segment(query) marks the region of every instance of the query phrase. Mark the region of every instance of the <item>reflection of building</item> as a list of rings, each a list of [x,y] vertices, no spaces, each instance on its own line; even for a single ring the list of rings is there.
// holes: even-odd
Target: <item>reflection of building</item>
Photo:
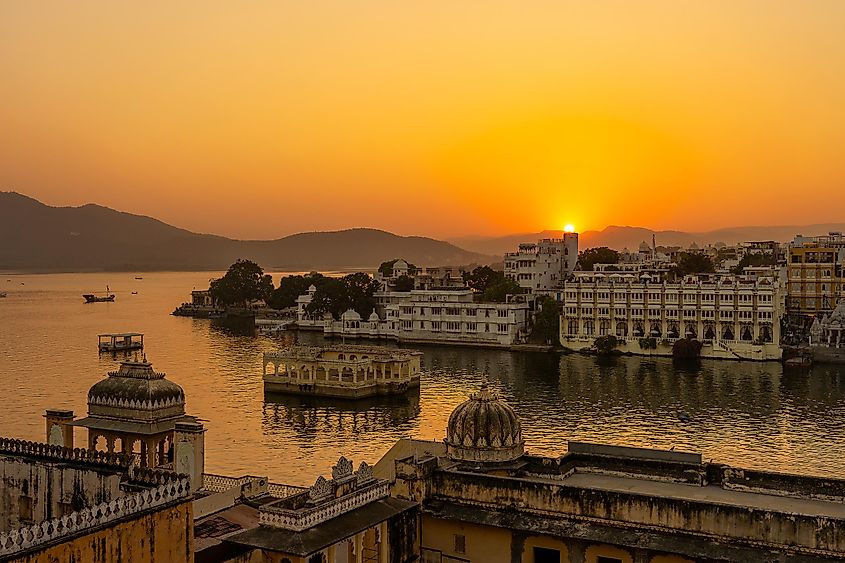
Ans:
[[[85,427],[88,431],[88,448],[130,454],[136,457],[141,467],[153,467],[165,466],[190,476],[194,487],[201,488],[204,456],[204,427],[196,418],[185,414],[185,397],[181,387],[165,378],[165,374],[155,372],[151,364],[145,360],[123,361],[118,370],[109,373],[107,378],[93,385],[88,393],[88,417],[74,422],[72,411],[46,411],[48,441],[52,444],[73,448],[72,426]]]
[[[700,455],[680,452],[572,443],[566,456],[548,458],[524,454],[521,424],[515,412],[484,388],[452,412],[446,433],[446,453],[421,442],[408,457],[396,459],[393,496],[421,503],[421,557],[424,562],[514,561],[524,563],[680,563],[727,561],[738,562],[766,561],[776,552],[779,561],[840,561],[845,554],[845,481],[767,473],[702,462]]]
[[[504,257],[504,272],[507,277],[516,281],[519,286],[526,289],[528,293],[548,292],[559,286],[575,268],[578,260],[578,233],[563,233],[563,239],[543,239],[535,243],[521,243],[517,252],[507,253]]]
[[[561,343],[568,348],[578,350],[592,347],[597,337],[612,335],[616,337],[621,352],[664,355],[671,355],[673,342],[681,338],[693,338],[702,342],[701,356],[764,360],[780,358],[780,322],[783,312],[781,285],[776,277],[689,276],[680,283],[652,283],[649,275],[637,277],[618,273],[585,273],[566,284],[561,319]]]
[[[839,299],[845,296],[845,273],[842,268],[845,263],[845,238],[841,233],[833,232],[826,236],[808,237],[796,236],[789,248],[788,267],[788,294],[787,307],[790,314],[813,315],[832,311]]]
[[[419,387],[420,365],[421,352],[391,348],[341,345],[323,347],[295,346],[276,352],[263,354],[264,377],[264,391],[349,398],[356,398],[403,393],[409,389]]]
[[[129,561],[144,563],[193,561],[192,544],[192,510],[190,485],[187,479],[169,472],[136,468],[131,456],[0,438],[0,560],[17,562],[64,561],[94,562]]]

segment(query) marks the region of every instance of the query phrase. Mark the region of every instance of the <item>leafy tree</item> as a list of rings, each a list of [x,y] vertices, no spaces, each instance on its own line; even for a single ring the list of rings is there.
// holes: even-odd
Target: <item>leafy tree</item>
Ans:
[[[347,289],[348,307],[353,309],[359,313],[365,319],[371,314],[375,307],[375,301],[374,294],[379,288],[379,283],[364,272],[359,272],[344,276],[342,280]]]
[[[619,260],[619,253],[616,251],[607,247],[598,247],[586,249],[579,254],[578,263],[582,271],[593,271],[594,264],[618,264]]]
[[[306,293],[308,289],[312,285],[319,287],[326,278],[322,274],[316,273],[305,276],[299,275],[285,276],[280,279],[278,288],[274,289],[268,302],[271,307],[277,309],[282,309],[295,306],[297,297]]]
[[[378,270],[383,276],[388,277],[392,277],[393,267],[396,262],[400,260],[399,258],[381,263]],[[410,273],[414,273],[418,270],[417,266],[408,262],[408,268]]]
[[[501,278],[495,281],[485,289],[482,295],[483,301],[488,302],[505,302],[507,295],[519,294],[524,293],[524,288],[522,288],[513,280],[502,275]]]
[[[462,276],[465,284],[472,289],[480,293],[484,293],[490,286],[500,283],[504,277],[503,272],[494,270],[488,266],[478,266],[470,272],[463,272]]]
[[[715,267],[710,257],[702,253],[692,252],[681,252],[679,256],[677,265],[674,269],[675,276],[683,276],[691,274],[706,273],[711,273],[715,272]]]
[[[406,275],[402,275],[397,278],[394,282],[393,289],[395,291],[404,292],[408,292],[414,290],[414,279]]]
[[[595,339],[594,344],[597,354],[602,356],[606,356],[612,354],[618,345],[618,341],[615,335],[608,334],[599,337]]]
[[[317,286],[317,290],[311,302],[307,308],[309,314],[331,313],[334,318],[338,319],[347,309],[353,309],[360,314],[363,318],[367,318],[375,308],[375,301],[374,294],[380,285],[366,273],[360,272],[347,275],[342,278],[324,278],[321,284]]]
[[[771,266],[776,264],[775,258],[771,252],[764,252],[760,253],[747,253],[740,261],[737,266],[732,269],[732,273],[736,275],[741,275],[745,267],[753,266]]]
[[[215,279],[210,282],[209,291],[214,302],[224,305],[242,305],[249,301],[259,299],[268,300],[273,290],[272,277],[264,274],[263,269],[257,264],[248,260],[240,259],[231,265],[225,275],[221,278]]]
[[[534,339],[545,343],[549,343],[553,344],[559,342],[560,336],[560,306],[556,300],[548,296],[542,296],[537,299],[537,309],[531,334]]]

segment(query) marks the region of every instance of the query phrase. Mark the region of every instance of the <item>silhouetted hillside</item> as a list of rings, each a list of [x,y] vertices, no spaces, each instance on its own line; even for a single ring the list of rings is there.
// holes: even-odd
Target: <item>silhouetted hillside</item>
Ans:
[[[626,248],[636,250],[643,241],[650,244],[654,233],[658,245],[689,247],[693,242],[701,246],[721,242],[730,245],[748,241],[774,240],[781,242],[787,242],[793,239],[796,234],[810,236],[826,234],[831,231],[845,231],[845,223],[834,223],[796,226],[759,226],[726,228],[705,232],[657,231],[641,227],[621,226],[610,226],[600,231],[585,231],[578,236],[580,249],[605,246],[619,250]],[[499,237],[470,237],[450,239],[452,243],[473,251],[485,254],[499,255],[516,250],[520,242],[534,242],[543,238],[554,238],[562,236],[562,231],[544,231],[539,233],[532,233]]]
[[[130,214],[91,204],[78,207],[50,207],[24,195],[12,192],[0,192],[0,269],[50,271],[123,270],[222,270],[238,258],[252,259],[267,269],[321,270],[377,267],[382,261],[400,256],[418,265],[457,265],[488,262],[490,257],[466,251],[448,243],[424,237],[403,237],[375,229],[353,229],[345,231],[302,233],[270,241],[241,241],[213,235],[199,234],[174,227],[152,218]]]

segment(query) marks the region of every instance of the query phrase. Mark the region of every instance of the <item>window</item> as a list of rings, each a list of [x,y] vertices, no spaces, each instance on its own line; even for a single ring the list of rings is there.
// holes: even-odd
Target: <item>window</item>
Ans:
[[[502,333],[506,333],[508,330],[508,325],[506,324],[498,324],[498,332]]]
[[[456,534],[454,536],[454,552],[463,554],[466,553],[466,539],[464,535]]]
[[[473,322],[468,322],[466,326],[468,331],[476,331],[477,327],[477,323]]]
[[[499,310],[498,311],[498,317],[501,318],[505,318],[508,316],[509,312],[510,311],[501,309]]]
[[[446,322],[446,330],[449,331],[460,331],[460,322]]]
[[[432,321],[431,324],[431,330],[434,331],[440,331],[441,329],[441,322],[439,321]]]
[[[613,557],[598,556],[596,562],[597,563],[623,563],[622,559],[617,558]]]
[[[534,563],[561,563],[560,550],[540,547],[533,547],[533,559]]]

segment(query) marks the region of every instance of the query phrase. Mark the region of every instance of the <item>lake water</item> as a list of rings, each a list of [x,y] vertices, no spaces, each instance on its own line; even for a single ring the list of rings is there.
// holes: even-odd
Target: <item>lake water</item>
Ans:
[[[552,455],[564,453],[568,439],[701,452],[706,459],[750,468],[845,477],[845,368],[821,365],[806,373],[785,372],[779,363],[704,362],[696,369],[681,369],[664,359],[618,358],[605,361],[579,355],[536,354],[436,346],[419,347],[424,353],[421,389],[418,395],[356,402],[263,396],[261,355],[284,344],[281,337],[234,336],[206,321],[170,316],[173,307],[188,299],[191,288],[204,288],[213,273],[144,273],[139,281],[131,274],[0,275],[0,290],[9,292],[0,302],[0,380],[4,399],[0,414],[0,435],[44,441],[43,412],[48,408],[72,408],[80,417],[86,413],[87,389],[118,365],[110,356],[97,354],[96,335],[103,332],[139,331],[145,333],[146,354],[156,369],[185,389],[188,411],[206,423],[206,470],[213,473],[269,475],[275,481],[303,485],[328,472],[340,455],[374,463],[401,436],[442,440],[450,411],[476,389],[485,375],[521,417],[528,452]],[[80,294],[104,290],[107,283],[118,297],[114,303],[84,304]],[[301,334],[300,342],[320,342],[319,334]],[[686,424],[677,419],[682,411],[692,416]],[[84,431],[77,431],[77,444],[84,444]]]

